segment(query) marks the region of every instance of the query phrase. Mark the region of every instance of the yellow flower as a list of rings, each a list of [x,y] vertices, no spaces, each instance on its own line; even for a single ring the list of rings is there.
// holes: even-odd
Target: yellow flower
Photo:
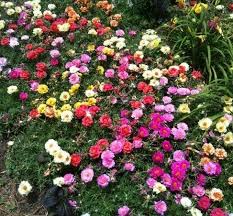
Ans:
[[[70,111],[72,109],[70,104],[65,104],[61,107],[61,111],[64,111],[69,110]]]
[[[66,71],[62,73],[62,78],[63,80],[67,78],[69,73],[70,72]]]
[[[225,133],[227,130],[226,124],[225,124],[222,122],[218,122],[216,125],[216,130],[220,133]]]
[[[61,93],[60,98],[61,101],[66,101],[70,99],[70,94],[67,92],[65,91]]]
[[[95,105],[97,101],[96,100],[95,98],[89,98],[88,101],[88,105],[90,106]]]
[[[43,94],[47,93],[49,89],[47,85],[43,84],[40,84],[37,89],[37,90],[39,94]]]
[[[102,66],[98,66],[97,69],[96,69],[99,74],[102,75],[104,74],[104,68]]]
[[[93,44],[88,44],[87,49],[88,52],[93,52],[95,49],[95,45]]]
[[[81,102],[76,102],[74,105],[74,107],[75,109],[80,107],[82,105]]]
[[[223,99],[225,104],[228,105],[232,105],[233,99],[233,98],[226,96],[224,96]]]
[[[94,86],[92,85],[90,85],[86,88],[89,90],[93,90],[94,88]]]
[[[56,111],[55,109],[55,116],[56,118],[60,118],[61,114],[61,110],[57,109]]]
[[[231,132],[227,132],[229,133],[225,134],[223,138],[225,146],[233,146],[233,133]]]
[[[178,108],[178,112],[183,113],[190,113],[190,109],[188,105],[189,104],[180,104]]]
[[[44,113],[46,109],[47,105],[46,107],[46,104],[40,104],[37,109],[39,113]]]
[[[109,48],[107,47],[106,46],[103,50],[103,53],[107,55],[112,56],[114,55],[114,49]]]
[[[71,57],[75,56],[76,52],[75,50],[71,49],[67,51],[66,54]]]
[[[160,43],[160,40],[156,39],[152,41],[148,44],[148,48],[150,49],[154,49],[158,47]]]
[[[75,95],[73,94],[77,93],[78,90],[80,86],[79,84],[76,84],[72,86],[71,87],[69,90],[69,94],[71,95]]]
[[[203,3],[199,3],[195,5],[194,5],[193,9],[196,14],[200,14],[204,8],[206,11],[208,9],[208,5]]]
[[[47,98],[46,104],[49,106],[54,106],[56,103],[56,98],[52,97],[51,96],[48,100]]]

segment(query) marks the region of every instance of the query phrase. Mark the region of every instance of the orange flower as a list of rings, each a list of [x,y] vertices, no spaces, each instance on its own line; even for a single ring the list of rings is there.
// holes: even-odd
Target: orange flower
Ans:
[[[46,117],[51,118],[55,117],[55,112],[53,107],[49,107],[47,106],[44,114],[45,114]]]
[[[217,148],[215,151],[215,155],[218,159],[222,160],[226,158],[227,157],[227,153],[223,148],[219,149],[221,148]]]
[[[209,156],[209,155],[213,155],[215,153],[215,149],[211,143],[205,143],[202,147],[204,153]]]

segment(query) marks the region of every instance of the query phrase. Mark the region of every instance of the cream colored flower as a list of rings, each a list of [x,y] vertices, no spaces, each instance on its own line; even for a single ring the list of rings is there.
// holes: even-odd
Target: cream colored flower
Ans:
[[[69,23],[66,23],[62,24],[58,24],[58,26],[57,26],[59,31],[61,32],[65,32],[69,31],[70,25]]]
[[[73,112],[68,110],[61,112],[61,121],[64,122],[68,123],[72,121],[73,117]]]
[[[46,153],[47,151],[50,155],[54,156],[56,152],[60,150],[61,149],[59,145],[58,146],[58,142],[53,139],[49,139],[45,144]]]
[[[232,186],[233,186],[233,176],[231,177],[229,177],[228,180],[228,184]]]
[[[154,191],[157,195],[158,194],[167,190],[166,186],[160,183],[161,182],[156,182],[153,188],[153,193]]]
[[[202,146],[203,152],[207,155],[213,155],[215,153],[215,149],[213,145],[210,143],[206,143]]]
[[[54,163],[64,163],[66,165],[70,164],[70,157],[69,153],[65,151],[60,149],[60,150],[57,151],[54,155]]]
[[[7,88],[7,92],[8,94],[12,94],[16,92],[18,92],[18,90],[17,86],[12,86],[14,85],[10,86]]]
[[[32,188],[32,187],[28,181],[22,181],[19,186],[18,188],[18,192],[21,194],[19,195],[26,196],[31,192]]]
[[[231,132],[227,132],[229,133],[225,134],[223,138],[225,146],[233,146],[233,133]]]
[[[215,156],[219,159],[222,160],[226,158],[227,156],[227,151],[226,153],[225,149],[221,148],[216,148],[215,152]]]
[[[70,94],[67,92],[65,91],[61,93],[60,98],[61,101],[68,101],[70,98]]]
[[[225,124],[221,122],[218,122],[216,125],[216,130],[220,133],[225,133],[227,130],[227,128]]]
[[[201,119],[198,123],[198,124],[201,130],[208,130],[212,124],[213,123],[211,119],[209,118],[205,118]]]
[[[212,188],[212,189],[209,193],[209,198],[214,201],[218,201],[218,202],[222,201],[224,196],[222,192],[223,191],[217,188]]]

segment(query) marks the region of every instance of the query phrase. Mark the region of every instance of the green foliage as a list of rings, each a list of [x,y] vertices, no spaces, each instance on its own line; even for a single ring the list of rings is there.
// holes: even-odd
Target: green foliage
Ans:
[[[175,20],[175,26],[169,26],[169,31],[168,40],[174,45],[172,50],[180,52],[188,58],[195,69],[200,70],[204,73],[205,79],[208,82],[222,78],[226,80],[232,78],[233,70],[233,47],[232,43],[230,39],[224,36],[222,32],[219,19],[215,17],[211,14],[211,5],[209,11],[203,9],[200,14],[196,14],[193,10],[185,11],[183,15],[179,17]]]

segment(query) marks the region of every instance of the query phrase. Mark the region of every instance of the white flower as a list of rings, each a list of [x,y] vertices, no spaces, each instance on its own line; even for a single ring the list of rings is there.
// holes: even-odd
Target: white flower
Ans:
[[[55,155],[56,152],[61,149],[59,145],[58,146],[58,142],[53,139],[49,139],[45,144],[45,146],[46,152],[47,152],[51,155]]]
[[[127,46],[126,45],[124,42],[117,42],[116,44],[116,48],[120,49],[119,50]]]
[[[22,195],[23,195],[27,196],[31,191],[32,190],[32,186],[30,185],[28,181],[22,181],[19,186],[18,188],[18,192]]]
[[[22,37],[21,35],[21,40],[28,40],[29,38],[29,36],[27,35],[23,35]]]
[[[62,177],[58,177],[54,179],[53,180],[53,184],[59,187],[63,187],[61,186],[64,185],[64,178]]]
[[[22,12],[22,8],[18,6],[15,7],[15,12],[17,13],[21,13]]]
[[[202,216],[203,215],[201,211],[199,209],[192,207],[194,208],[191,208],[190,212],[192,216]]]
[[[129,70],[137,72],[139,69],[137,65],[135,64],[129,64],[128,70],[129,68]]]
[[[14,85],[10,86],[7,88],[7,92],[8,94],[12,94],[18,91],[18,90],[17,86],[12,86]]]
[[[50,10],[54,10],[56,7],[56,5],[54,4],[48,4],[48,9]]]
[[[143,75],[142,75],[145,80],[151,79],[153,76],[154,75],[152,71],[151,70],[147,70],[143,72]]]
[[[9,9],[6,11],[7,15],[11,16],[12,15],[16,12],[15,11],[14,9]]]
[[[14,3],[12,2],[6,2],[5,5],[6,8],[9,8],[14,6]]]
[[[12,146],[14,143],[14,141],[8,141],[7,144],[8,146]]]
[[[201,130],[208,130],[212,124],[212,120],[209,118],[205,118],[201,119],[198,123],[198,124]]]
[[[85,93],[86,97],[89,97],[87,98],[91,97],[95,97],[97,94],[95,91],[91,90],[86,90]]]
[[[217,5],[216,8],[218,10],[223,10],[224,9],[224,5]]]
[[[180,201],[181,205],[185,208],[190,208],[192,205],[192,201],[187,197],[182,197]]]
[[[171,51],[170,47],[168,46],[162,46],[160,50],[163,54],[169,54]]]
[[[159,80],[155,79],[151,79],[149,85],[154,87],[158,87],[160,84]]]
[[[163,71],[157,68],[156,68],[152,70],[153,76],[153,77],[157,78],[161,78],[163,74]]]
[[[80,216],[90,216],[90,214],[89,213],[85,213]]]
[[[68,101],[70,99],[70,95],[69,92],[63,91],[65,92],[62,92],[59,98],[61,101]]]
[[[95,29],[90,29],[88,32],[88,34],[93,35],[97,35],[97,33]]]
[[[42,34],[43,32],[41,28],[34,28],[33,30],[33,34],[37,36],[43,35]]]
[[[79,70],[80,69],[75,66],[71,66],[69,69],[70,73],[75,73],[79,71]]]
[[[64,122],[68,123],[72,121],[73,117],[73,112],[72,112],[68,110],[64,111],[61,113],[61,121]]]
[[[229,16],[230,19],[233,19],[233,13],[230,13]]]

